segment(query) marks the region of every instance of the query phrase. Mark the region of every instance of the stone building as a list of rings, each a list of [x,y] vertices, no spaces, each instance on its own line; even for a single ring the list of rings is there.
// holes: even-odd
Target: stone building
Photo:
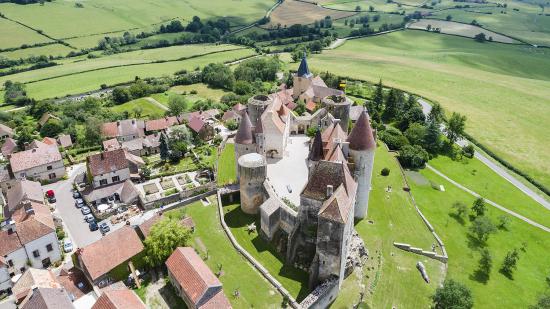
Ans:
[[[236,167],[240,178],[241,208],[245,213],[260,215],[260,235],[274,246],[286,259],[286,263],[307,270],[310,276],[310,286],[314,288],[328,282],[340,286],[342,281],[352,270],[351,246],[354,233],[354,218],[363,219],[367,216],[369,194],[376,143],[366,110],[362,109],[351,132],[348,134],[352,101],[341,91],[327,87],[321,79],[310,73],[304,58],[294,79],[294,89],[283,89],[277,93],[262,98],[255,97],[249,101],[248,112],[244,112],[235,140],[235,154],[238,162]],[[298,117],[289,111],[287,101],[289,96],[295,100],[312,100],[318,103],[319,107],[314,114]],[[311,127],[319,128],[312,140],[301,134]]]

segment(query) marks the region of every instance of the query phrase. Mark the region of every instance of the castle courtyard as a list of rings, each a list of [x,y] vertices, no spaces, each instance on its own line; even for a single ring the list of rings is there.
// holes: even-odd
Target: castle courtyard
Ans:
[[[289,136],[283,158],[271,158],[267,159],[267,177],[280,198],[286,197],[295,205],[300,205],[300,193],[307,182],[308,178],[307,158],[309,153],[309,142],[310,138],[304,135],[295,135]],[[290,188],[292,192],[287,189]]]

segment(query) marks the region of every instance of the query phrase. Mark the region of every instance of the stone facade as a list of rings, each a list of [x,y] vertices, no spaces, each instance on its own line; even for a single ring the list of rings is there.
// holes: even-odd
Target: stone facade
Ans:
[[[263,190],[263,184],[266,178],[266,161],[264,157],[256,153],[251,153],[242,156],[238,159],[239,171],[240,178],[239,178],[241,198],[241,209],[248,214],[258,214],[260,205],[264,202],[265,194]]]

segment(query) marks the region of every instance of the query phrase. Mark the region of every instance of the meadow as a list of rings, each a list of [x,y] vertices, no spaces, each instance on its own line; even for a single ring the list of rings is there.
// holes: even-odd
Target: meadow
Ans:
[[[405,30],[381,36],[352,40],[337,48],[312,57],[309,61],[310,68],[320,71],[327,71],[344,76],[376,82],[382,79],[384,84],[417,94],[442,104],[446,110],[460,112],[468,117],[466,131],[497,154],[545,185],[550,187],[550,162],[546,159],[550,137],[547,133],[550,120],[550,54],[548,50],[522,46],[514,46],[495,43],[479,43],[469,39],[411,30]]]
[[[227,62],[249,56],[254,55],[254,51],[250,49],[237,49],[203,56],[199,56],[186,60],[139,64],[136,65],[101,68],[83,72],[76,72],[60,76],[53,76],[48,79],[26,84],[27,92],[32,98],[41,99],[59,97],[72,94],[77,94],[99,89],[102,84],[110,85],[128,82],[134,80],[136,76],[141,78],[152,77],[157,77],[165,75],[171,75],[180,70],[193,70],[198,67],[201,67],[214,62]],[[117,64],[121,61],[113,61]]]
[[[350,16],[356,13],[352,12],[348,12],[326,9],[314,4],[293,0],[287,0],[280,5],[270,14],[270,27],[276,27],[280,25],[283,27],[295,24],[311,24],[324,18],[329,15],[334,20]]]
[[[0,45],[0,49],[12,48],[19,47],[24,44],[31,45],[35,44],[42,43],[52,42],[52,40],[34,31],[12,21],[0,17],[0,38],[2,38]]]
[[[439,28],[441,33],[462,36],[473,38],[478,34],[481,33],[485,34],[486,38],[495,42],[508,43],[519,43],[519,42],[509,37],[472,25],[449,21],[428,19],[423,19],[413,23],[408,28],[413,29],[426,30],[428,26],[433,29],[434,28]]]
[[[548,233],[536,228],[489,205],[486,214],[495,225],[501,216],[506,216],[509,220],[508,228],[499,228],[495,234],[491,234],[486,244],[480,243],[469,231],[471,220],[468,214],[463,218],[456,216],[456,210],[451,207],[456,201],[471,206],[475,198],[446,181],[430,170],[425,169],[420,171],[420,176],[410,177],[411,191],[418,205],[434,227],[445,244],[449,257],[447,278],[452,278],[466,285],[472,290],[475,308],[491,308],[498,304],[500,308],[524,308],[535,303],[538,296],[546,290],[547,284],[544,278],[550,273],[550,261],[547,254],[550,243]],[[505,256],[508,252],[514,249],[518,250],[520,258],[511,278],[503,274],[500,269]],[[492,256],[492,265],[488,278],[478,272],[478,261],[480,257],[480,252],[482,248],[487,248]],[[449,176],[459,183],[463,181],[459,174],[450,174]],[[445,192],[433,189],[431,184],[444,186]],[[529,200],[520,192],[514,191],[518,199]],[[500,193],[490,188],[486,195],[497,195]],[[475,186],[470,189],[482,191],[483,187]],[[495,201],[504,203],[505,198]]]

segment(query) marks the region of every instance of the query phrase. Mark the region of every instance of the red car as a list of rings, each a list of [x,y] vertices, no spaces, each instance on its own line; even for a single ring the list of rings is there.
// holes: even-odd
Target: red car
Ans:
[[[55,197],[55,194],[53,190],[48,190],[46,193],[47,198],[51,198]]]

